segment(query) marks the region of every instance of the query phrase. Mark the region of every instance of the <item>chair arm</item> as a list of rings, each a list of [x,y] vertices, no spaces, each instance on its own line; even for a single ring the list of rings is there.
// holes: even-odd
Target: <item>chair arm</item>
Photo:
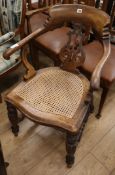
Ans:
[[[25,45],[32,39],[39,36],[40,35],[48,31],[48,28],[43,28],[45,27],[38,29],[36,30],[32,33],[26,37],[15,44],[13,45],[3,53],[3,56],[6,60],[10,59],[10,56]]]
[[[26,12],[26,17],[29,18],[34,15],[41,12],[47,11],[50,7],[51,6],[48,6],[46,7],[34,10],[30,10]]]
[[[15,44],[13,45],[3,53],[3,57],[8,60],[9,58],[10,60],[10,56],[14,53],[21,48],[22,48],[21,52],[21,56],[22,62],[24,66],[26,69],[26,74],[24,76],[24,80],[27,80],[31,78],[35,75],[36,72],[33,67],[28,61],[27,56],[28,58],[28,54],[27,47],[25,45],[32,39],[35,37],[36,37],[48,31],[46,30],[48,29],[44,29],[44,26],[42,29],[38,29],[26,37]]]
[[[15,33],[13,32],[9,32],[5,34],[0,37],[0,45],[2,45],[11,40],[15,37]]]
[[[104,51],[103,55],[101,59],[95,68],[91,78],[91,88],[94,90],[98,90],[100,87],[100,83],[101,75],[103,67],[107,61],[110,55],[111,51],[110,36],[109,39],[103,40],[102,44],[103,44]]]

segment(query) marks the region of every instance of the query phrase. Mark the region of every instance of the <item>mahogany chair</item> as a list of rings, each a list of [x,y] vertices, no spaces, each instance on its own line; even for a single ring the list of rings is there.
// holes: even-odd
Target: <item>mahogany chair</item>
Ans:
[[[66,151],[67,149],[66,162],[68,167],[72,166],[74,162],[74,155],[76,148],[77,144],[80,140],[84,127],[92,108],[93,90],[98,90],[100,86],[100,78],[103,67],[109,56],[110,52],[109,26],[109,16],[104,12],[97,9],[93,7],[75,4],[68,5],[64,5],[58,5],[54,6],[49,9],[49,18],[45,23],[45,28],[41,29],[42,30],[38,29],[15,45],[6,52],[4,54],[4,58],[8,59],[14,52],[23,47],[22,59],[24,64],[27,69],[27,73],[24,77],[24,81],[23,81],[13,90],[7,94],[5,98],[7,105],[8,112],[8,116],[12,126],[12,131],[16,137],[19,131],[18,121],[17,114],[17,110],[21,111],[27,118],[42,125],[45,125],[59,129],[64,130],[66,134]],[[24,46],[26,44],[32,39],[38,36],[42,35],[48,31],[52,31],[56,28],[58,24],[63,25],[66,23],[70,23],[70,20],[74,22],[73,28],[67,35],[67,42],[61,51],[59,58],[61,63],[59,67],[53,67],[45,68],[35,71],[33,67],[27,62],[26,55],[26,50]],[[100,58],[102,58],[96,67],[92,75],[91,82],[82,74],[76,68],[82,65],[85,59],[85,53],[83,50],[82,43],[84,39],[86,33],[89,28],[93,31],[98,38],[103,49],[103,53]]]
[[[110,9],[112,9],[111,14],[110,32],[111,34],[111,53],[109,58],[107,62],[104,66],[102,71],[101,80],[102,93],[101,96],[99,107],[96,117],[99,118],[101,117],[101,113],[103,108],[103,106],[107,97],[109,90],[111,86],[115,80],[115,28],[115,1],[113,4],[113,8]],[[89,75],[91,75],[96,66],[101,58],[102,54],[103,54],[103,50],[101,45],[100,44],[97,40],[94,40],[94,41],[85,46],[86,54],[87,56],[84,63],[82,67],[82,71]],[[113,25],[114,22],[114,27]]]
[[[8,6],[11,5],[14,7],[12,3],[10,1],[6,1],[2,0],[0,3],[3,3],[1,4],[0,5],[0,14],[1,18],[0,22],[1,30],[3,35],[0,38],[0,78],[4,78],[3,77],[8,75],[11,71],[15,70],[20,63],[21,61],[20,56],[20,52],[15,52],[17,53],[13,54],[10,60],[5,60],[3,57],[3,53],[6,49],[10,48],[13,44],[17,42],[17,36],[19,36],[21,38],[25,37],[24,36],[24,23],[26,8],[25,10],[26,4],[25,6],[26,2],[25,0],[18,1],[19,4],[17,5],[21,5],[20,10],[18,8],[18,13],[15,13],[11,12],[11,7]],[[15,24],[13,20],[15,16]],[[0,101],[1,99],[1,93],[0,95]],[[22,17],[20,20],[20,16]],[[16,22],[17,20],[17,24]]]
[[[53,59],[55,65],[59,65],[59,54],[64,45],[67,43],[67,34],[70,29],[71,28],[65,25],[61,28],[57,28],[56,30],[46,33],[39,38],[39,37],[32,40],[30,44],[31,56],[32,54],[33,60],[33,64],[36,69],[39,67],[39,50],[40,50],[50,57],[52,59]],[[48,16],[48,10],[49,6],[51,6],[57,3],[67,4],[80,3],[78,4],[82,3],[88,5],[95,6],[95,0],[80,0],[76,1],[72,0],[53,0],[55,1],[49,0],[50,1],[43,0],[45,1],[39,1],[35,3],[31,3],[33,2],[29,1],[30,6],[29,4],[30,9],[36,9],[37,7],[37,10],[35,10],[27,12],[27,18],[28,30],[29,28],[28,33],[32,33],[34,31],[39,28],[43,28],[43,25]]]

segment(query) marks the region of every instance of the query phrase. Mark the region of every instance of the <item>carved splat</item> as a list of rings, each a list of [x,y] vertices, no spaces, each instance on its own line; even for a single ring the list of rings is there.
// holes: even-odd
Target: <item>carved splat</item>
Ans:
[[[66,46],[62,49],[60,55],[60,59],[62,62],[61,68],[65,70],[67,70],[73,72],[77,69],[76,68],[80,66],[84,63],[85,59],[85,55],[82,48],[82,40],[83,42],[82,36],[83,38],[82,31],[82,27],[80,25],[76,24],[73,26],[73,30],[71,30],[68,34],[68,42]]]

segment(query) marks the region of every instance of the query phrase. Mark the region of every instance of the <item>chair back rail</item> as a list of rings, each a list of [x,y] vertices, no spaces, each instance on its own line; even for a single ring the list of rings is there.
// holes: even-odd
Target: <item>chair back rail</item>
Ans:
[[[36,8],[46,7],[49,6],[57,4],[78,4],[76,3],[81,4],[83,4],[91,6],[95,6],[95,0],[39,0],[35,2],[36,6]],[[33,8],[32,3],[33,5],[32,0],[28,0],[28,6],[29,10],[32,10]]]

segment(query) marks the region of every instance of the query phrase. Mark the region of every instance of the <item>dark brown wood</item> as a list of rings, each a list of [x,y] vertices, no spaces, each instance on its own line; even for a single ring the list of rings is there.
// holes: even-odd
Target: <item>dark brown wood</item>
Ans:
[[[1,142],[0,143],[0,175],[7,175],[6,167],[8,164],[9,163],[5,163],[2,149]]]
[[[95,6],[95,0],[78,0],[78,3],[81,4],[87,5],[90,6]]]
[[[96,0],[95,7],[98,8],[100,7],[100,0]]]
[[[16,108],[10,103],[8,101],[7,103],[8,117],[10,121],[12,126],[11,127],[12,131],[16,137],[17,135],[18,137],[19,128],[18,123],[19,121]]]
[[[107,8],[110,1],[108,0],[104,0],[102,6],[102,10],[107,11]]]
[[[71,168],[74,163],[75,158],[74,155],[76,150],[77,144],[77,133],[70,133],[68,132],[66,136],[66,149],[67,153],[66,158],[67,167],[70,168]]]
[[[114,1],[111,8],[111,13],[110,14],[111,18],[110,31],[111,35],[115,37],[115,1]],[[115,44],[115,38],[113,43]]]
[[[98,113],[96,114],[96,118],[98,118],[98,120],[101,116],[101,112],[104,104],[109,91],[109,88],[103,87],[102,91],[101,98],[99,106]]]

